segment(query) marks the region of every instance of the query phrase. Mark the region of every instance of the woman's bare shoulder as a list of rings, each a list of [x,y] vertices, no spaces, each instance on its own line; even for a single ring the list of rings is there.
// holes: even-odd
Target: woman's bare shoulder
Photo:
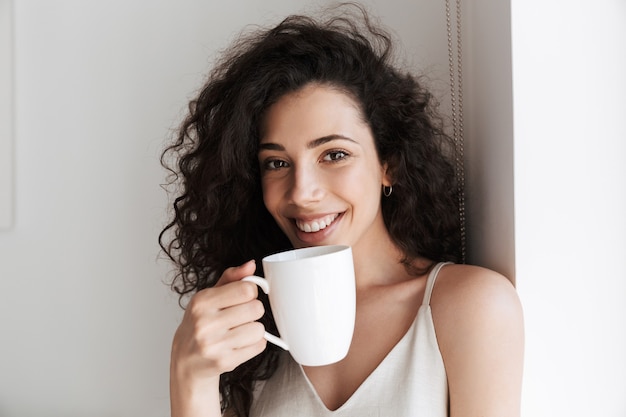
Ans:
[[[444,343],[448,341],[454,344],[457,338],[462,337],[460,332],[470,332],[476,334],[480,331],[487,332],[495,331],[502,326],[513,326],[521,329],[522,323],[522,310],[520,301],[515,288],[509,279],[501,274],[486,268],[470,265],[454,265],[446,265],[440,272],[434,287],[431,302],[434,322],[438,337]]]
[[[454,415],[512,415],[518,415],[522,374],[524,337],[522,308],[515,288],[506,277],[489,269],[467,265],[448,265],[441,270],[434,287],[431,303],[432,314],[440,350],[445,364],[449,383],[451,408],[459,411]]]
[[[442,268],[437,278],[433,292],[431,304],[434,310],[438,310],[443,314],[465,311],[467,312],[485,309],[485,313],[494,308],[515,309],[520,306],[517,293],[511,281],[501,274],[489,269],[472,265],[451,264]]]

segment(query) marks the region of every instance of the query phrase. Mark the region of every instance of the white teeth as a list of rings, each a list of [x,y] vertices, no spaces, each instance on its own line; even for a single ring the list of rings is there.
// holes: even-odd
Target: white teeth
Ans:
[[[317,232],[324,229],[330,225],[338,216],[338,214],[332,214],[334,215],[329,215],[321,219],[318,219],[314,221],[308,222],[304,222],[296,219],[296,224],[298,228],[302,231],[307,232],[305,233]]]

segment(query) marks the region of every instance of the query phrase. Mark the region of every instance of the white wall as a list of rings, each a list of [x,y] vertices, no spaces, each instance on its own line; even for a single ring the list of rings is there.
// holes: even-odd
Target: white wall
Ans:
[[[13,219],[13,113],[13,42],[12,12],[11,4],[8,0],[0,0],[0,230],[10,227]]]
[[[156,237],[163,223],[166,198],[159,185],[165,179],[157,157],[186,104],[203,79],[214,52],[225,47],[233,36],[247,24],[267,22],[302,9],[306,1],[277,0],[220,2],[123,0],[98,1],[70,0],[20,0],[14,2],[15,50],[15,218],[13,228],[0,233],[0,417],[168,416],[169,412],[167,387],[170,340],[181,314],[177,301],[163,282],[171,266],[159,261]],[[415,2],[381,0],[374,11],[403,38],[411,63],[425,68],[434,81],[447,71],[444,8],[439,0],[420,5]]]
[[[553,2],[514,0],[512,6],[513,71],[514,77],[516,254],[518,286],[525,308],[527,335],[527,359],[524,410],[526,416],[603,416],[622,417],[626,415],[626,215],[626,100],[626,1],[613,0]]]

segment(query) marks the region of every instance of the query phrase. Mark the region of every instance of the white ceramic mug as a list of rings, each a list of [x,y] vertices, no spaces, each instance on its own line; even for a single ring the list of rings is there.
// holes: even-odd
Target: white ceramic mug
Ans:
[[[270,304],[281,338],[275,336],[266,332],[265,337],[268,341],[290,351],[294,359],[303,366],[319,366],[333,363],[345,358],[351,343],[354,329],[356,305],[356,289],[351,247],[342,245],[312,247],[292,250],[265,257],[262,261],[266,278],[250,276],[243,279],[257,284],[269,297]]]

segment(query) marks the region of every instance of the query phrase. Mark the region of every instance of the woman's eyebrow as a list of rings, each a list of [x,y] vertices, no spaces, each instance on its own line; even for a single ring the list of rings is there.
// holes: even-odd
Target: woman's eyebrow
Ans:
[[[330,134],[332,135],[325,136],[314,140],[308,143],[307,146],[308,149],[312,149],[316,147],[320,146],[328,142],[335,140],[346,140],[354,143],[358,143],[356,141],[346,136],[345,136],[338,134]]]
[[[332,134],[310,141],[307,145],[307,149],[312,149],[334,140],[346,140],[354,143],[358,143],[356,141],[346,136],[338,134]],[[267,142],[269,143],[261,143],[259,146],[259,150],[266,150],[283,151],[286,149],[282,145],[275,143]]]

